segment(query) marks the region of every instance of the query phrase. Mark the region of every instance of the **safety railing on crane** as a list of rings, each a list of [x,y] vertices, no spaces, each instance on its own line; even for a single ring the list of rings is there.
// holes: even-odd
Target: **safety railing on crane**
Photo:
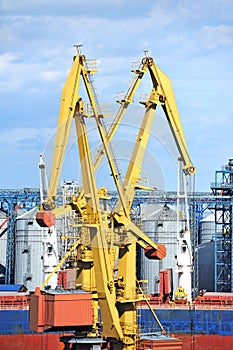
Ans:
[[[106,137],[108,140],[110,142],[124,113],[127,108],[129,104],[133,102],[133,96],[135,92],[140,80],[139,77],[141,78],[145,72],[146,71],[143,63],[140,63],[132,72],[134,73],[133,77],[129,85],[127,92],[123,95],[122,94],[122,98],[116,100],[120,103],[120,106],[117,111],[115,116],[108,130],[105,126],[105,133]],[[99,160],[100,159],[103,152],[103,146],[100,146],[97,150],[96,154],[94,158],[94,162],[95,166],[98,164]],[[115,161],[117,172],[118,170],[119,178],[120,182],[122,183],[121,175],[121,171],[120,171],[117,163],[115,157],[114,159],[114,163]],[[112,152],[113,155],[116,152]],[[103,120],[102,123],[104,123]]]
[[[108,142],[108,144],[111,155],[112,160],[118,176],[119,181],[122,183],[121,172],[119,165],[116,159],[115,152],[113,148],[111,143],[108,138],[108,129],[106,124],[104,120],[104,116],[99,103],[98,98],[97,91],[95,85],[94,78],[93,80],[93,75],[89,73],[93,72],[91,68],[93,65],[96,69],[96,65],[95,60],[85,60],[84,63],[85,69],[87,73],[88,79],[92,93],[94,100],[95,107],[98,114],[99,121],[103,129]],[[91,64],[91,66],[88,65]]]

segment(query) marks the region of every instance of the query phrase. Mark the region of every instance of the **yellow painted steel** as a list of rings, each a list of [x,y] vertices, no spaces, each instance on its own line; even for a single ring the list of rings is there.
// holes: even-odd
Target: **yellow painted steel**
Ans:
[[[89,70],[85,68],[85,56],[81,55],[74,56],[74,61],[70,72],[64,86],[62,93],[58,123],[56,134],[56,139],[54,149],[54,153],[49,185],[47,202],[52,209],[55,207],[54,200],[56,196],[62,166],[73,116],[74,117],[76,105],[82,101],[79,96],[80,77],[82,76],[95,114],[97,116],[99,111],[96,110],[95,102],[88,79],[88,75],[93,74],[96,70]],[[111,141],[129,104],[132,103],[133,97],[142,78],[146,70],[146,64],[141,64],[138,69],[134,72],[135,74],[131,84],[124,98],[120,101],[121,105],[108,132],[105,136],[107,143]],[[95,170],[98,166],[104,153],[104,147],[101,145],[94,163]],[[55,212],[56,217],[64,213]]]
[[[89,69],[84,55],[78,54],[75,58],[63,90],[62,94],[52,169],[50,180],[47,203],[53,208],[72,119],[75,118],[76,129],[80,161],[82,173],[83,187],[78,195],[73,197],[71,202],[61,208],[52,209],[57,217],[74,209],[79,216],[79,220],[75,225],[85,232],[89,238],[89,242],[78,258],[79,273],[77,282],[84,290],[90,290],[99,302],[103,324],[102,333],[103,337],[111,342],[112,348],[116,350],[120,349],[135,350],[137,335],[136,304],[137,299],[136,278],[136,243],[140,244],[145,249],[148,245],[157,250],[158,245],[154,242],[139,228],[130,220],[130,211],[139,179],[143,160],[157,103],[161,104],[167,118],[183,162],[183,168],[186,173],[192,174],[196,171],[190,160],[170,80],[154,63],[152,58],[147,57],[143,59],[130,87],[124,99],[120,101],[121,105],[110,129],[106,131],[102,124],[103,116],[97,103],[95,94],[90,81],[90,76],[95,70]],[[109,144],[128,106],[132,101],[135,92],[142,78],[148,69],[153,85],[151,95],[145,104],[146,108],[145,116],[141,125],[123,185],[121,185],[112,153]],[[95,171],[104,153],[106,155],[119,198],[114,212],[109,215],[106,210],[101,208],[100,201],[107,199],[105,189],[97,189],[95,177]],[[93,161],[90,152],[88,137],[86,129],[83,102],[79,94],[80,77],[82,77],[91,106],[96,124],[102,143],[97,158]],[[79,241],[76,241],[72,247],[72,251],[79,246],[78,256],[82,249]],[[93,327],[97,330],[97,316],[95,316],[95,323]],[[117,238],[115,243],[113,237]],[[47,281],[41,286],[43,288]],[[59,266],[63,263],[63,259]]]
[[[78,93],[78,89],[80,84],[80,72],[81,74],[80,56],[75,56],[70,72],[63,88],[60,106],[60,110],[56,135],[56,141],[55,146],[49,186],[48,191],[48,199],[53,201],[57,193],[57,190],[60,177],[61,170],[63,163],[65,152],[70,129],[73,116],[76,105],[79,99]]]
[[[155,113],[156,105],[153,99],[154,93],[153,90],[149,99],[146,104],[146,111],[138,134],[135,145],[128,167],[123,186],[123,190],[125,199],[125,203],[127,212],[129,213],[132,205],[135,194],[135,190],[138,184],[140,177],[142,165],[148,141],[150,134]],[[121,203],[118,201],[116,205],[115,212],[119,214],[122,210]]]
[[[94,169],[91,157],[89,145],[85,127],[84,118],[80,115],[75,118],[78,142],[81,167],[82,168],[83,186],[84,191],[87,195],[87,224],[90,234],[92,253],[94,264],[95,278],[99,304],[103,321],[103,336],[106,338],[112,338],[122,342],[123,339],[123,335],[117,308],[116,307],[116,298],[114,284],[113,267],[111,263],[111,257],[106,240],[102,220],[101,210],[99,201],[98,192],[94,176]]]
[[[144,295],[144,299],[146,303],[152,314],[154,318],[158,324],[160,328],[161,329],[163,334],[166,334],[166,332],[163,326],[159,320],[159,319],[153,309],[150,303],[144,294],[143,290],[142,289],[139,283],[137,283],[137,287],[141,293],[143,295]]]
[[[56,266],[46,279],[40,286],[40,289],[43,289],[46,285],[52,276],[56,273],[66,260],[69,256],[77,247],[80,243],[80,242],[78,239],[72,246],[70,249],[61,260]]]
[[[143,77],[146,72],[146,65],[142,63],[141,63],[138,69],[134,71],[134,76],[131,83],[129,88],[123,99],[116,101],[120,103],[120,107],[117,112],[115,117],[107,133],[106,138],[109,143],[112,139],[125,113],[130,103],[132,103],[134,95]],[[96,158],[94,161],[94,165],[95,169],[97,168],[99,164],[104,153],[104,147],[101,145]]]
[[[196,169],[191,162],[182,127],[178,110],[176,103],[171,81],[161,69],[156,65],[151,57],[145,57],[142,61],[146,64],[152,79],[153,85],[159,96],[159,100],[162,107],[166,116],[175,141],[181,156],[183,163],[183,169],[187,174],[192,175],[195,173]]]

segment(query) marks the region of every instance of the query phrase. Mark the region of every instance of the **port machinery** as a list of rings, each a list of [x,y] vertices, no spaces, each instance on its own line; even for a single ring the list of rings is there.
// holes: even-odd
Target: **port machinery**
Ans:
[[[137,193],[134,199],[134,203],[139,203],[139,205],[142,200],[144,203],[150,200],[152,200],[152,202],[156,202],[156,203],[160,202],[169,201],[174,202],[174,198],[177,196],[173,194],[166,195],[166,198],[161,198],[160,195],[158,200],[158,196],[154,195],[156,193],[152,191],[150,191],[150,195],[152,193],[151,197],[149,198],[145,201],[146,198],[141,194],[137,196]],[[47,204],[50,209],[51,209],[51,205],[53,207],[54,204],[53,201],[54,200],[53,195],[50,199],[48,195],[48,197],[50,200],[46,203],[44,203],[46,207]],[[204,212],[203,211],[203,205],[205,206],[205,201],[203,201],[203,196],[201,201],[199,202],[203,203],[200,205],[199,204],[199,209],[201,208],[201,210],[199,210],[199,217],[200,219],[200,211]],[[208,203],[212,200],[213,200],[212,197],[207,194],[206,198]],[[116,165],[114,161],[113,160],[112,169],[110,170],[114,170],[114,165],[116,169]],[[125,107],[125,105],[126,101],[128,103],[127,98],[124,102],[122,101],[123,106]],[[165,105],[165,101],[160,99],[159,102],[163,104],[164,103]],[[93,105],[96,106],[96,98],[94,98],[94,100],[92,102],[94,101]],[[82,101],[78,101],[80,102],[79,109],[81,105],[81,109],[82,107]],[[192,197],[193,202],[195,202],[195,197],[196,196]],[[111,135],[111,129],[110,132],[107,137],[111,138],[112,137],[108,137]],[[111,164],[111,154],[110,154],[110,155],[109,159]],[[144,194],[147,193],[148,195],[148,191],[145,191]],[[119,199],[117,202],[117,203],[119,207]],[[141,74],[142,72],[138,70],[138,74],[139,72]],[[115,192],[118,196],[120,194],[116,192]],[[121,197],[123,198],[122,200],[124,201],[124,196]],[[57,187],[57,183],[56,182],[55,187]],[[91,93],[92,89],[88,92]],[[82,74],[85,73],[85,71],[83,71]],[[136,188],[134,188],[134,194]],[[55,182],[58,181],[56,178]],[[173,135],[176,137],[177,137],[177,135]],[[80,114],[80,111],[77,113]],[[103,133],[103,138],[104,136],[104,132]],[[146,240],[146,237],[143,238]],[[153,63],[153,59],[151,62]],[[108,152],[108,149],[107,152],[105,153],[109,153]],[[122,114],[123,116],[123,113],[119,113]],[[84,77],[83,77],[84,79],[86,78]],[[155,83],[155,81],[152,82]],[[162,87],[160,86],[159,86],[160,88]],[[108,142],[105,143],[108,144]],[[102,152],[101,150],[100,154]],[[193,171],[193,170],[194,169],[190,170]],[[125,264],[124,262],[123,266]],[[187,167],[186,170],[187,172]],[[76,105],[75,107],[77,107]],[[103,130],[105,131],[107,130]],[[108,139],[107,141],[109,141]],[[111,153],[110,149],[110,153]],[[117,189],[119,189],[118,187]],[[158,90],[157,91],[158,93]],[[153,92],[154,94],[154,91]],[[165,110],[166,112],[166,109]],[[179,142],[178,143],[179,145]],[[186,164],[187,166],[187,163]],[[130,175],[130,172],[129,173]],[[116,179],[117,181],[117,178]],[[198,203],[198,200],[197,201]],[[131,204],[132,206],[132,203]],[[152,243],[153,245],[153,242]],[[120,286],[120,283],[119,284]]]
[[[0,226],[0,237],[7,236],[7,245],[5,283],[10,284],[14,283],[14,273],[15,267],[14,252],[15,246],[14,242],[15,230],[15,222],[17,218],[18,209],[20,208],[28,211],[40,204],[41,197],[39,188],[26,188],[22,189],[0,189],[0,193],[1,211],[5,213],[6,217],[2,222]],[[232,204],[232,193],[226,195],[220,194],[224,186],[217,190],[220,192],[215,192],[216,184],[220,185],[219,181],[211,183],[211,188],[214,192],[194,192],[189,195],[190,217],[192,248],[195,257],[196,248],[200,242],[199,239],[200,224],[201,220],[209,214],[215,212],[215,208],[221,208],[224,204],[228,210]],[[166,205],[164,204],[176,205],[177,199],[177,192],[171,191],[166,192],[152,189],[146,190],[136,190],[133,205],[133,212],[136,217],[140,217],[140,204],[157,204]],[[62,205],[64,196],[63,189],[67,187],[80,187],[72,181],[64,181],[59,190],[56,202]],[[193,277],[193,298],[197,295],[198,289],[198,273],[197,258],[194,258]],[[108,193],[110,198],[108,200],[110,207],[114,207],[117,201],[117,192],[111,189]],[[224,222],[218,220],[216,232],[219,232],[222,241],[224,236],[220,233],[225,231],[223,229]],[[228,272],[228,276],[230,275],[232,281],[233,275],[230,271],[232,263],[227,266]],[[217,288],[217,275],[215,278],[215,291],[223,291],[222,288]],[[224,290],[230,291],[230,282],[227,278],[227,289],[225,285]],[[217,261],[217,248],[215,249],[215,261]],[[222,260],[222,256],[218,253],[218,259]],[[220,174],[222,170],[215,171]],[[226,252],[229,254],[229,247]],[[223,250],[219,249],[219,253]],[[231,247],[230,252],[233,252]],[[228,247],[224,245],[222,247]]]
[[[182,176],[194,175],[195,171],[189,156],[170,80],[156,65],[153,59],[146,54],[139,65],[125,98],[119,101],[120,107],[111,126],[107,128],[104,122],[104,115],[101,110],[97,97],[92,76],[96,70],[93,62],[88,61],[77,46],[77,54],[74,58],[73,63],[62,93],[51,175],[46,197],[42,202],[36,215],[36,219],[39,225],[44,228],[54,227],[57,217],[70,212],[76,213],[73,225],[78,229],[79,234],[70,250],[57,266],[61,266],[68,255],[76,251],[78,273],[77,282],[82,290],[93,293],[93,305],[96,311],[92,331],[92,335],[98,336],[100,332],[97,311],[99,306],[102,320],[101,333],[102,337],[114,349],[135,349],[137,341],[137,327],[136,302],[145,299],[141,288],[136,279],[136,248],[139,244],[145,251],[146,258],[159,260],[164,258],[166,254],[166,246],[153,242],[132,220],[130,214],[136,189],[140,188],[139,180],[142,164],[150,133],[151,128],[157,105],[161,105],[168,122],[179,152],[182,165]],[[120,176],[116,159],[111,146],[111,141],[128,106],[132,101],[133,97],[142,78],[148,71],[151,78],[152,89],[147,100],[142,102],[145,107],[145,112],[123,183],[120,180]],[[70,202],[58,207],[55,201],[69,133],[73,118],[75,122],[83,186]],[[184,227],[178,233],[178,259],[179,277],[184,285],[188,281],[189,298],[191,293],[189,286],[191,282],[191,257],[189,224],[186,217],[183,221]],[[115,186],[118,198],[115,207],[109,212],[106,205],[108,197],[106,188],[97,188],[95,176],[95,171],[103,155],[106,157]],[[86,123],[91,116],[94,120],[101,142],[100,148],[96,158],[92,160]],[[83,82],[91,108],[91,114],[86,112],[84,101],[79,91],[81,77]],[[40,287],[44,288],[55,271],[56,267]],[[184,195],[184,190],[180,190],[179,194],[180,202]]]

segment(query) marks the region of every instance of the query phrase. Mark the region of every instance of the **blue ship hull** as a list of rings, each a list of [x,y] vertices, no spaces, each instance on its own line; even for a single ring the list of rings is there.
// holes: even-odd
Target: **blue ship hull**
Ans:
[[[206,309],[202,310],[174,309],[156,309],[155,311],[157,316],[167,333],[172,334],[196,334],[219,335],[233,336],[233,310],[214,310]],[[155,328],[155,321],[151,312],[147,309],[141,309],[139,312],[139,320],[140,330],[143,332],[152,332]]]
[[[202,310],[176,309],[157,309],[155,311],[157,316],[167,333],[172,334],[197,334],[220,335],[233,336],[233,309],[219,309],[215,310],[207,309]],[[29,325],[29,310],[0,310],[0,334],[21,334],[23,333],[27,334],[31,333]],[[138,314],[138,321],[141,332],[145,333],[158,331],[159,328],[149,309],[139,309]]]

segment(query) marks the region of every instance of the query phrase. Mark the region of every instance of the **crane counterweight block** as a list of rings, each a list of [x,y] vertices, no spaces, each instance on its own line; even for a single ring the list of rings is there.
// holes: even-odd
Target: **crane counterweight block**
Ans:
[[[56,218],[55,214],[51,211],[50,211],[41,210],[36,213],[36,220],[38,224],[42,227],[49,227],[54,226],[56,222]]]
[[[147,246],[145,250],[145,255],[148,259],[157,260],[162,260],[166,255],[166,246],[163,244],[157,244],[157,249],[154,248],[150,246]]]

